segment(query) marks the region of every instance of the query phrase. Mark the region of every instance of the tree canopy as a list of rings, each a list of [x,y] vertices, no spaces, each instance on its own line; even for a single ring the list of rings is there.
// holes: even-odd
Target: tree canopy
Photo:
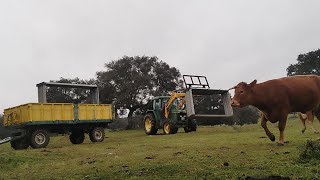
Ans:
[[[166,95],[169,91],[176,90],[181,85],[181,75],[178,69],[171,67],[166,63],[160,60],[156,57],[140,56],[131,57],[125,56],[120,59],[105,64],[106,71],[97,72],[97,81],[100,91],[100,101],[103,103],[109,103],[114,100],[116,107],[128,108],[130,110],[129,117],[132,115],[133,111],[141,107],[146,104],[148,100],[154,96],[161,95]]]
[[[320,49],[317,49],[319,50],[309,52],[305,54],[302,54],[298,55],[297,61],[299,61],[295,64],[290,64],[288,68],[287,69],[287,75],[289,76],[298,75],[302,75],[311,74],[320,75]]]

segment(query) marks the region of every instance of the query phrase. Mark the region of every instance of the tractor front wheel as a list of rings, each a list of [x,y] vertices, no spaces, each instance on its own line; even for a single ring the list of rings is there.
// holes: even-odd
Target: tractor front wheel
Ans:
[[[145,115],[144,120],[144,129],[146,134],[149,135],[154,135],[156,134],[158,129],[156,127],[156,122],[152,114],[149,113]]]
[[[178,128],[173,124],[168,121],[166,121],[165,123],[164,121],[163,128],[164,134],[176,134],[178,132]]]

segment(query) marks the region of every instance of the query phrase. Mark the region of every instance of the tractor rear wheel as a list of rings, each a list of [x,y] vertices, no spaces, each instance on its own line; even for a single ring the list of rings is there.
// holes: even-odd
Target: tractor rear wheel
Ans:
[[[84,132],[80,130],[75,130],[77,131],[72,131],[72,132],[69,137],[71,143],[74,144],[81,144],[83,143],[85,138],[84,133]]]
[[[156,122],[152,114],[149,113],[145,115],[144,120],[144,129],[146,134],[149,135],[154,135],[156,134],[158,129],[156,127]]]
[[[178,130],[178,128],[176,127],[174,127],[176,126],[168,121],[165,121],[163,125],[163,130],[164,134],[176,134]]]

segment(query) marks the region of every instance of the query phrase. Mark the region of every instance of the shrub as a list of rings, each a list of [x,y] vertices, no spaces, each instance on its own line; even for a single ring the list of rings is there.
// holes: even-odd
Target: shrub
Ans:
[[[320,139],[319,139],[315,141],[309,140],[308,140],[303,151],[300,154],[300,161],[304,162],[308,161],[312,159],[320,160]]]

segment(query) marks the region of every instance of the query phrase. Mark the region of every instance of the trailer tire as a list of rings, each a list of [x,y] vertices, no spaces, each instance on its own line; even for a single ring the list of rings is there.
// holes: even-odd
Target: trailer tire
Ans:
[[[104,128],[100,127],[94,127],[94,128],[90,130],[89,135],[90,140],[93,142],[102,142],[104,140],[105,134]]]
[[[30,143],[31,147],[36,148],[36,149],[39,148],[44,148],[49,144],[50,138],[48,131],[43,129],[40,129],[33,131],[31,135],[31,138]]]
[[[156,127],[156,123],[155,119],[151,113],[149,113],[145,115],[144,120],[144,129],[146,134],[149,135],[153,135],[157,134],[158,129]]]
[[[82,144],[84,142],[85,136],[83,131],[79,130],[77,131],[72,131],[69,137],[71,143],[74,144]]]
[[[23,137],[23,138],[15,140],[10,141],[11,147],[15,150],[19,150],[26,149],[28,148],[30,144],[28,139],[27,137]]]

